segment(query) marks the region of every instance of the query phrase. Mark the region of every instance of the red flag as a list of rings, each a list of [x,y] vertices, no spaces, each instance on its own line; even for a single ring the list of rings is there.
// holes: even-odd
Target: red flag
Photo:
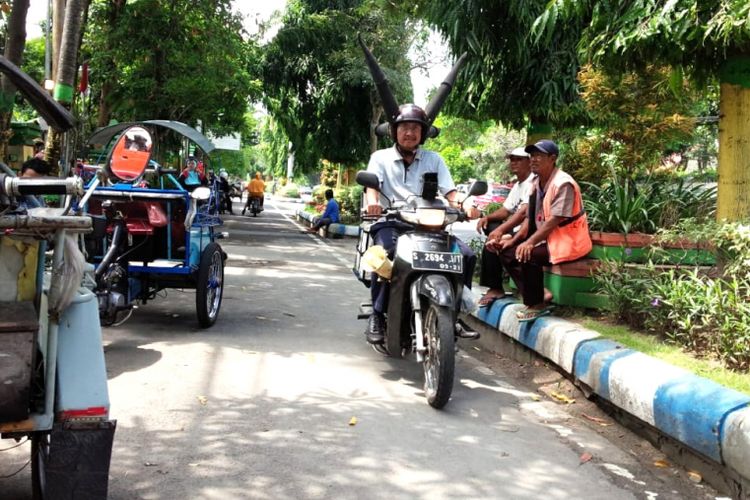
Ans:
[[[88,88],[88,63],[83,63],[81,69],[81,74],[79,84],[79,93],[85,93]]]

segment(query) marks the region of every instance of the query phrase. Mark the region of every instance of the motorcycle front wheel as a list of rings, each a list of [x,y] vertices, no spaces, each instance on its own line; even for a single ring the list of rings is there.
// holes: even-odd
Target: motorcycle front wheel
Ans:
[[[428,308],[423,320],[423,332],[427,352],[423,363],[425,376],[424,390],[429,404],[433,407],[439,409],[443,407],[448,401],[452,392],[455,366],[455,344],[454,325],[450,308],[431,303]]]

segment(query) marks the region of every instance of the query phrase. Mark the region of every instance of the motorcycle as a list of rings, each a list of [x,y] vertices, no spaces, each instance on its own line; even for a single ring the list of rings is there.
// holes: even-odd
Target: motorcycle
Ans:
[[[456,238],[445,229],[449,224],[466,219],[464,211],[448,207],[442,200],[436,199],[437,185],[436,174],[426,174],[422,195],[409,200],[404,205],[386,207],[383,213],[385,220],[396,221],[409,229],[398,237],[393,261],[389,261],[382,246],[371,246],[370,229],[373,221],[365,220],[360,229],[360,241],[355,255],[354,274],[369,287],[372,279],[383,279],[390,281],[389,300],[386,315],[385,341],[383,345],[372,345],[377,350],[397,359],[410,352],[415,353],[416,361],[423,364],[425,380],[424,389],[428,403],[435,408],[442,408],[448,401],[452,392],[455,362],[455,340],[463,327],[457,321],[464,293],[463,272],[463,257],[456,243]],[[357,184],[379,191],[379,180],[373,173],[359,171],[356,177]],[[488,189],[485,181],[474,182],[467,196],[481,195]],[[368,318],[372,312],[370,304],[361,304],[359,319]]]
[[[263,211],[261,204],[261,197],[255,196],[249,196],[248,201],[249,209],[253,216],[256,216]]]

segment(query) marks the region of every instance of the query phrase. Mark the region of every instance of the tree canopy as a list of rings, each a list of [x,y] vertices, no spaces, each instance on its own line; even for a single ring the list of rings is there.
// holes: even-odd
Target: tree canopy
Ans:
[[[410,65],[406,56],[410,40],[410,31],[403,28],[405,21],[393,22],[392,14],[376,9],[374,3],[354,0],[334,2],[296,0],[288,4],[281,29],[264,50],[263,72],[264,104],[293,145],[297,161],[306,169],[314,168],[320,158],[339,163],[361,162],[370,154],[369,129],[373,114],[379,115],[375,89],[356,40],[357,34],[361,33],[380,61],[398,98],[407,100],[411,99]]]
[[[102,88],[104,82],[117,82],[107,96],[113,117],[120,121],[144,119],[172,119],[195,125],[200,120],[204,127],[218,134],[243,130],[245,112],[251,99],[259,97],[260,89],[253,64],[256,46],[243,30],[241,16],[232,13],[230,0],[176,0],[169,2],[146,0],[127,3],[115,0],[95,0],[92,4],[91,20],[82,57],[90,62],[92,87]]]

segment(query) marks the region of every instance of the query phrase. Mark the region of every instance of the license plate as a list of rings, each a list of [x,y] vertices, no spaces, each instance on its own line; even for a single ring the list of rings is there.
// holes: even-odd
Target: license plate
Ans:
[[[422,270],[435,270],[456,273],[463,273],[463,256],[459,253],[442,252],[412,251],[412,268]]]

